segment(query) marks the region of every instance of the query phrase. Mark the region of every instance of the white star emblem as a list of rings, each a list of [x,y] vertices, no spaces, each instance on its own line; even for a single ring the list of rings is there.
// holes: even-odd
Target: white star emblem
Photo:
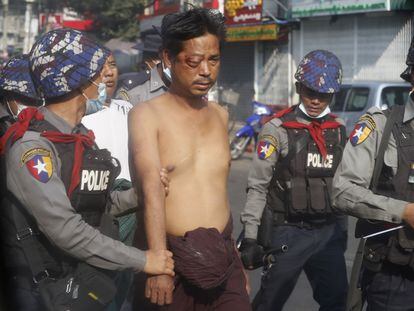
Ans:
[[[266,155],[268,153],[269,149],[269,145],[267,144],[263,146],[261,146],[261,150],[260,152],[265,154]]]
[[[358,130],[356,130],[353,136],[354,137],[358,136],[356,137],[358,137],[358,140],[363,133],[363,130],[361,126]]]
[[[37,165],[33,166],[33,167],[37,169],[37,172],[38,176],[41,172],[45,172],[47,173],[46,167],[46,163],[41,162],[39,158],[37,161]]]

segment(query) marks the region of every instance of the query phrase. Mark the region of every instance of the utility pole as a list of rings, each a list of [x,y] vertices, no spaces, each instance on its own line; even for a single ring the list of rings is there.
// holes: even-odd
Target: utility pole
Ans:
[[[3,16],[2,43],[2,48],[4,52],[7,51],[7,46],[8,42],[7,38],[8,30],[8,24],[9,6],[9,0],[2,0],[3,8]]]
[[[24,53],[28,53],[30,50],[32,43],[32,36],[31,29],[32,19],[33,5],[35,1],[36,0],[26,0],[25,22],[25,33],[23,51]]]

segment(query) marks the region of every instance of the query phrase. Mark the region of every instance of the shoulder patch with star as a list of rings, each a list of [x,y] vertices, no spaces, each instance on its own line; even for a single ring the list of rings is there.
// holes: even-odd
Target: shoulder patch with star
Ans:
[[[278,146],[278,142],[276,138],[274,136],[270,135],[264,135],[259,138],[259,141],[257,145],[257,152],[258,158],[263,160],[268,158],[276,151]]]
[[[117,96],[118,98],[129,102],[130,100],[130,96],[129,98],[128,91],[126,89],[122,88],[121,88],[118,93]]]
[[[374,130],[376,128],[376,124],[374,119],[373,119],[371,115],[367,114],[364,114],[359,120],[355,126],[349,137],[351,144],[354,146],[358,145],[365,141]]]
[[[47,183],[50,179],[53,173],[53,166],[51,158],[51,154],[49,150],[42,148],[34,148],[27,151],[22,155],[21,160],[21,166],[25,165],[31,175],[38,181],[43,183]]]

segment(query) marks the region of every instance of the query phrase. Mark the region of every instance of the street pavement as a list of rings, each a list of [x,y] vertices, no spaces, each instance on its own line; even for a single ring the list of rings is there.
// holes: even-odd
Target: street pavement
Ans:
[[[251,162],[252,153],[246,153],[238,160],[232,161],[228,185],[229,187],[229,194],[234,223],[234,229],[233,234],[236,239],[243,228],[240,222],[240,213],[244,206],[246,198],[247,177]],[[313,300],[311,288],[307,280],[306,276],[302,273],[293,292],[285,306],[284,311],[309,311],[318,310],[318,304]],[[358,245],[358,241],[353,236],[355,225],[355,219],[351,217],[349,218],[348,241],[348,248],[345,255],[347,264],[348,280],[351,271],[353,259]],[[253,271],[249,271],[250,282],[252,287],[251,298],[252,300],[260,286],[260,269]]]

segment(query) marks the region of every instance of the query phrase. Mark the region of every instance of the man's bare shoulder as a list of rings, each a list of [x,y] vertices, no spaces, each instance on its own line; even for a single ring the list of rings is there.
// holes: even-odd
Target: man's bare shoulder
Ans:
[[[164,94],[162,95],[161,95],[141,103],[139,105],[135,105],[130,111],[129,114],[129,118],[140,119],[144,118],[147,119],[147,118],[156,119],[157,117],[157,111],[162,107],[163,103],[167,101],[166,95]]]
[[[224,120],[228,120],[228,112],[226,108],[224,107],[223,107],[216,102],[212,101],[209,101],[208,104],[208,106],[218,113]]]

